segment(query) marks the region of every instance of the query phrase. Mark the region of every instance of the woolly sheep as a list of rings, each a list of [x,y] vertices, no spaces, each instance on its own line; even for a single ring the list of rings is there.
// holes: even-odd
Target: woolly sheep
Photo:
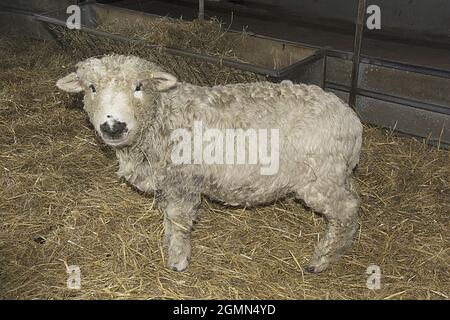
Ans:
[[[101,58],[90,58],[79,63],[76,71],[58,80],[57,87],[68,92],[84,92],[84,108],[95,129],[104,142],[115,150],[119,163],[118,175],[142,191],[154,194],[163,210],[168,267],[181,272],[188,267],[191,255],[190,235],[202,196],[235,206],[253,206],[271,202],[292,195],[326,218],[327,230],[315,249],[306,271],[321,272],[340,257],[351,244],[356,229],[359,199],[352,186],[352,171],[358,163],[362,138],[362,125],[354,111],[334,94],[325,92],[320,87],[284,81],[278,84],[264,82],[203,87],[177,81],[176,77],[166,72],[156,64],[134,56],[109,55]],[[173,162],[173,150],[177,142],[172,135],[178,129],[192,132],[195,121],[224,134],[226,129],[277,129],[280,144],[270,146],[270,151],[279,155],[278,169],[275,174],[262,174],[259,166],[253,163],[233,164],[204,163],[182,164]]]

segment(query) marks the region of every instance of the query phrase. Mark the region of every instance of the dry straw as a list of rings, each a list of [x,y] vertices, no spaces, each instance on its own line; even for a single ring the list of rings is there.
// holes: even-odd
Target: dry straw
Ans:
[[[238,56],[242,54],[242,49],[247,42],[248,36],[245,32],[228,34],[222,29],[222,25],[218,20],[198,21],[189,22],[165,17],[157,19],[116,20],[98,23],[97,29],[107,33],[126,37],[132,41],[123,41],[93,34],[84,32],[75,32],[60,26],[52,27],[60,40],[69,48],[68,53],[79,58],[87,58],[93,56],[113,53],[138,55],[146,59],[154,61],[177,76],[180,80],[201,85],[210,85],[256,81],[263,80],[264,76],[233,68],[227,67],[222,63],[223,59],[246,63],[252,63],[252,61],[245,61]],[[208,62],[190,57],[173,55],[166,52],[163,47],[175,48],[199,54],[207,55],[217,59],[218,63]]]
[[[187,272],[177,273],[166,269],[161,242],[163,232],[162,217],[152,197],[141,194],[116,177],[117,163],[114,154],[97,139],[81,109],[81,99],[58,91],[54,85],[57,78],[73,70],[74,61],[54,44],[4,36],[0,40],[0,225],[0,293],[2,298],[65,298],[84,299],[101,298],[132,299],[174,298],[323,299],[378,298],[385,299],[448,299],[450,284],[449,260],[450,152],[425,145],[424,141],[410,137],[399,137],[391,132],[371,127],[365,127],[361,162],[355,175],[362,201],[360,213],[360,228],[352,251],[324,274],[305,274],[302,269],[321,235],[324,222],[321,218],[299,204],[289,200],[253,209],[232,209],[204,201],[199,221],[193,234],[193,261]],[[375,291],[366,288],[366,268],[371,264],[380,265],[382,273],[382,289]],[[81,291],[66,289],[66,265],[79,265],[81,269]]]

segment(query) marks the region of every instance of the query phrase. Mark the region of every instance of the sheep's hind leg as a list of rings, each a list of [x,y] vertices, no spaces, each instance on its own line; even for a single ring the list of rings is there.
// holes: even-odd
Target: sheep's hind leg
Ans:
[[[176,201],[166,201],[164,222],[165,230],[164,242],[167,247],[167,267],[176,271],[183,271],[188,267],[191,256],[191,243],[190,236],[194,221],[196,217],[197,209],[200,201],[174,200]]]
[[[306,271],[316,273],[323,271],[333,262],[339,259],[352,244],[353,237],[357,229],[357,213],[359,206],[359,200],[357,196],[342,186],[336,186],[331,188],[325,183],[321,185],[317,181],[312,188],[309,188],[308,192],[302,192],[301,197],[310,208],[319,213],[322,213],[327,223],[327,228],[323,237],[317,245],[308,265]],[[327,193],[322,191],[327,189]]]

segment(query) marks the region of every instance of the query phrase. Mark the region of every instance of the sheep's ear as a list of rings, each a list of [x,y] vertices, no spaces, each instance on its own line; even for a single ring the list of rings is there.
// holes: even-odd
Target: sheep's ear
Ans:
[[[75,72],[73,72],[64,77],[59,79],[56,83],[56,86],[60,89],[64,91],[72,93],[76,93],[80,92],[84,90],[81,82],[78,76]]]
[[[176,77],[168,73],[162,72],[153,72],[150,78],[156,82],[156,89],[159,91],[166,91],[171,89],[176,86],[177,82],[178,81]]]

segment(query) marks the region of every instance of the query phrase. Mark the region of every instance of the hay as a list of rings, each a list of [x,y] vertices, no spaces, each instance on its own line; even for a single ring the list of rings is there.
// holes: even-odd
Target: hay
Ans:
[[[424,141],[409,137],[397,137],[393,133],[371,127],[365,127],[361,162],[356,175],[363,204],[359,214],[361,226],[352,251],[323,274],[313,275],[302,271],[323,229],[323,219],[291,200],[249,210],[228,208],[203,201],[199,222],[193,234],[193,262],[185,273],[176,273],[165,268],[161,244],[163,230],[162,216],[156,208],[153,198],[138,193],[116,178],[117,162],[113,153],[99,142],[81,109],[81,100],[58,91],[54,85],[56,79],[71,70],[74,62],[53,44],[3,36],[0,40],[0,131],[0,298],[143,299],[160,298],[275,299],[448,299],[450,284],[449,258],[450,168],[450,152],[425,145]],[[366,267],[378,263],[383,273],[381,290],[373,291],[366,289]],[[66,289],[66,265],[79,264],[82,274],[82,289],[78,291]]]
[[[240,50],[249,37],[245,32],[228,35],[222,28],[222,24],[217,20],[200,21],[196,20],[191,22],[164,17],[157,19],[113,20],[99,23],[96,29],[115,35],[122,35],[133,41],[123,41],[95,35],[84,32],[70,30],[64,27],[58,26],[53,27],[54,32],[59,36],[59,40],[69,48],[68,54],[81,59],[93,56],[114,53],[129,55],[136,55],[156,63],[175,75],[182,81],[200,85],[214,85],[258,81],[265,80],[264,76],[238,69],[228,67],[222,64],[223,59],[230,59],[237,62],[252,63],[242,58],[243,54]],[[169,54],[163,49],[166,47],[184,50],[217,58],[218,62],[208,62],[194,58]]]
[[[130,20],[126,19],[118,20],[116,19],[101,23],[97,27],[99,30],[114,34],[123,35],[136,40],[143,40],[149,43],[166,47],[181,49],[187,50],[202,54],[206,54],[223,58],[229,58],[242,61],[236,53],[240,48],[241,43],[246,40],[247,36],[245,32],[240,33],[237,37],[230,37],[223,28],[223,23],[214,18],[203,21],[198,20],[188,21],[166,17],[151,19],[136,19]]]

